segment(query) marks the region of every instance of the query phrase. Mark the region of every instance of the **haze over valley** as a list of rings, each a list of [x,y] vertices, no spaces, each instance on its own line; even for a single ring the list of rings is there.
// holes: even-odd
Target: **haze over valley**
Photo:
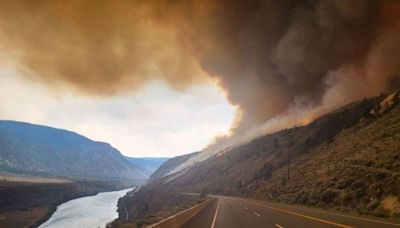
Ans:
[[[144,0],[120,1],[60,0],[44,1],[4,0],[0,5],[0,227],[230,227],[400,227],[400,2],[396,0],[251,0],[247,1],[205,0]]]

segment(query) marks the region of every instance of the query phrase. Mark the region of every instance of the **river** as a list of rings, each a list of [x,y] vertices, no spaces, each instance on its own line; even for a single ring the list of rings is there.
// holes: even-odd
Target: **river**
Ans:
[[[58,206],[54,214],[44,223],[39,228],[68,228],[72,227],[87,228],[92,228],[105,227],[107,223],[111,222],[118,217],[118,213],[116,212],[118,199],[123,196],[133,188],[117,191],[100,193],[94,196],[91,196],[79,198],[69,201]]]

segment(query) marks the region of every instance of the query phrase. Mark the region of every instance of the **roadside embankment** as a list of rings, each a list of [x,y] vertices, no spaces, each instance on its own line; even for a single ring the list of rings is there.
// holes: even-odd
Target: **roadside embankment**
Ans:
[[[202,203],[203,203],[211,199],[205,195],[185,194],[175,193],[168,191],[164,191],[160,190],[161,194],[154,195],[152,191],[148,192],[145,187],[144,187],[127,194],[118,200],[118,209],[119,217],[109,227],[146,227],[164,220]]]
[[[216,199],[214,198],[210,198],[205,201],[185,210],[177,214],[171,216],[157,223],[148,226],[148,228],[177,228],[181,227],[195,216],[204,209],[211,205]]]

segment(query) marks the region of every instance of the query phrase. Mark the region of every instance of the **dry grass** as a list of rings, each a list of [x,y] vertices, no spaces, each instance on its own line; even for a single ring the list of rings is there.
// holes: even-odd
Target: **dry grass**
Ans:
[[[8,211],[0,214],[0,227],[27,227],[33,224],[40,218],[45,216],[48,212],[48,207],[44,206],[42,207],[31,208],[27,210],[18,210]]]
[[[15,182],[19,182],[38,183],[67,183],[72,182],[71,180],[58,178],[37,177],[35,176],[20,176],[10,175],[0,174],[0,180],[4,181]]]
[[[380,216],[400,216],[400,209],[397,203],[400,196],[400,106],[376,119],[362,121],[354,127],[344,130],[338,135],[332,143],[324,144],[315,148],[310,152],[299,157],[292,162],[292,178],[285,186],[280,183],[280,179],[286,175],[286,169],[282,168],[276,171],[271,179],[265,182],[262,187],[255,191],[254,196],[266,200],[274,200],[289,203],[303,204],[342,211],[353,211]]]

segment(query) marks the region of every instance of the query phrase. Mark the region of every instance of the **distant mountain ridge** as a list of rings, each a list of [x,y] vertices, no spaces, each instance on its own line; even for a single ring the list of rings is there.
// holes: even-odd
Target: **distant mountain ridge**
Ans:
[[[187,154],[179,156],[178,156],[171,158],[166,161],[151,175],[150,180],[151,181],[155,181],[161,179],[178,166],[192,157],[200,153],[201,152],[194,152],[192,153]]]
[[[143,158],[137,157],[132,157],[126,156],[125,155],[126,159],[139,168],[146,174],[146,176],[150,177],[159,167],[162,164],[167,160],[170,158],[166,157],[141,157]]]
[[[129,162],[119,151],[108,144],[103,142],[96,142],[75,132],[22,122],[1,120],[0,123],[0,172],[16,174],[59,177],[96,178],[100,179],[125,180],[136,180],[141,182],[147,178],[145,173],[137,167]]]

